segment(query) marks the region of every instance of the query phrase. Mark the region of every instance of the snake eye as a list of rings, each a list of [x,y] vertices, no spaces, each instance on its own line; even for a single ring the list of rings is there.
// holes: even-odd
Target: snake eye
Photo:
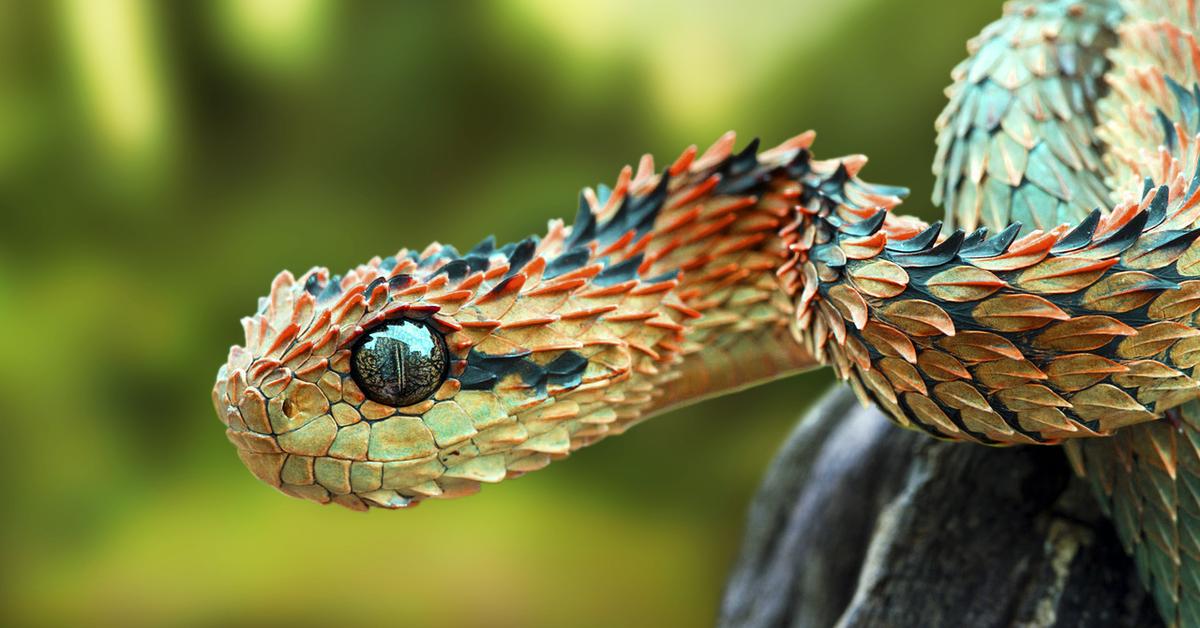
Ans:
[[[351,358],[351,375],[367,397],[376,402],[392,406],[405,406],[420,402],[432,395],[445,379],[447,371],[447,351],[442,336],[422,323],[409,320],[396,320],[379,326],[364,334],[353,346]]]

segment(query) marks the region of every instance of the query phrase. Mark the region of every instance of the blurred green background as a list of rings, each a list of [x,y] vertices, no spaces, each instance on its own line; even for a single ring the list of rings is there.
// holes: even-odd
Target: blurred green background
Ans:
[[[5,347],[0,376],[7,438],[0,607],[9,624],[195,625],[237,620],[270,620],[301,625],[371,621],[443,626],[698,625],[711,623],[740,538],[743,513],[773,450],[830,377],[816,373],[674,412],[534,475],[456,502],[430,502],[410,512],[360,514],[286,498],[253,479],[238,460],[210,406],[209,388],[230,344],[242,341],[238,317],[250,313],[278,269],[327,265],[335,270],[436,239],[463,247],[492,232],[505,241],[543,230],[547,218],[571,215],[579,187],[614,179],[619,167],[649,150],[668,162],[690,143],[707,144],[728,128],[773,144],[807,128],[818,128],[817,154],[869,153],[868,179],[912,186],[910,210],[929,218],[934,119],[966,39],[999,14],[999,2],[856,0],[569,2],[560,0],[355,4],[318,0],[182,3],[3,0],[0,5],[0,316]]]

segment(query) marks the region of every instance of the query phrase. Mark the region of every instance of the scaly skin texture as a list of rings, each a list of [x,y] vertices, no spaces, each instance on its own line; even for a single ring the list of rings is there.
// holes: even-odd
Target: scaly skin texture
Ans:
[[[487,240],[464,255],[436,244],[421,252],[374,259],[338,278],[316,268],[298,278],[281,272],[256,316],[245,319],[246,345],[233,348],[214,390],[214,403],[244,461],[258,477],[290,494],[354,508],[404,506],[426,497],[454,497],[476,490],[481,482],[494,482],[546,466],[551,460],[627,427],[663,408],[813,366],[815,360],[791,338],[792,304],[776,273],[790,255],[778,233],[795,219],[797,203],[827,198],[826,180],[843,170],[839,162],[813,163],[807,150],[813,135],[805,134],[762,156],[754,147],[732,156],[733,136],[724,137],[701,158],[690,148],[664,173],[658,175],[647,157],[636,172],[623,170],[614,189],[583,192],[576,224],[569,230],[554,220],[545,235],[499,249]],[[398,409],[367,399],[350,372],[352,344],[367,330],[398,317],[424,321],[443,334],[451,357],[447,379],[430,399]],[[893,198],[844,176],[835,186],[865,205],[894,203]]]
[[[1010,2],[1003,18],[970,43],[971,57],[955,70],[949,105],[940,120],[935,201],[946,206],[948,229],[891,213],[905,191],[861,182],[862,156],[816,161],[809,132],[759,154],[756,141],[735,153],[732,133],[698,157],[694,146],[659,173],[649,158],[621,172],[613,189],[584,190],[573,226],[553,220],[545,234],[497,249],[489,239],[464,254],[439,244],[370,261],[338,277],[316,267],[298,278],[281,272],[218,374],[213,403],[243,461],[257,477],[291,495],[357,509],[406,507],[427,498],[451,498],[529,471],[674,406],[824,364],[900,424],[941,438],[995,444],[1064,444],[1075,467],[1090,479],[1169,624],[1200,625],[1200,389],[1193,371],[1200,362],[1200,178],[1196,170],[1200,132],[1196,8],[1191,0]],[[368,398],[351,368],[361,338],[399,319],[419,322],[444,339],[449,359],[440,385],[425,400],[400,408]]]
[[[1195,194],[1191,174],[1197,162],[1196,73],[1196,7],[1194,1],[1120,1],[1020,3],[1009,5],[1006,16],[971,43],[972,56],[956,69],[951,103],[939,121],[939,157],[934,167],[950,224],[981,224],[1000,229],[1015,220],[1038,226],[1076,217],[1091,205],[1119,213],[1157,184],[1168,184],[1173,199]],[[1171,625],[1200,625],[1200,408],[1180,387],[1183,404],[1171,410],[1155,407],[1156,419],[1117,431],[1111,438],[1068,441],[1067,452],[1079,472],[1089,477],[1104,509],[1113,517],[1125,549],[1134,555],[1142,581],[1153,594],[1164,619]],[[1140,337],[1165,314],[1182,334],[1194,334],[1196,323],[1191,302],[1197,293],[1190,259],[1193,244],[1174,263],[1152,272],[1179,285],[1148,304],[1115,317],[1137,329]],[[1197,341],[1182,338],[1141,364],[1126,362],[1125,380],[1137,369],[1154,368],[1157,384],[1144,379],[1151,390],[1191,384],[1193,362],[1182,355]],[[1185,212],[1171,229],[1159,231],[1164,250],[1184,244],[1164,245],[1171,238],[1191,239],[1196,220]],[[1093,196],[1100,180],[1111,202],[1098,204]],[[1151,394],[1140,387],[1134,397],[1145,402]],[[1180,304],[1165,309],[1153,307],[1158,300]],[[1188,198],[1180,208],[1190,212]]]

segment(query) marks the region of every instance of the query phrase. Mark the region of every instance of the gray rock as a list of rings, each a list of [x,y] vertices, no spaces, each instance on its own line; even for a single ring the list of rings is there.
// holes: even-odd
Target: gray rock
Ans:
[[[740,556],[727,584],[719,621],[722,626],[772,627],[941,626],[1161,626],[1150,599],[1138,584],[1132,561],[1124,554],[1109,522],[1100,513],[1085,484],[1073,475],[1062,452],[1056,447],[995,448],[937,441],[892,425],[875,408],[863,408],[846,387],[839,387],[824,397],[790,436],[773,463],[752,505]]]

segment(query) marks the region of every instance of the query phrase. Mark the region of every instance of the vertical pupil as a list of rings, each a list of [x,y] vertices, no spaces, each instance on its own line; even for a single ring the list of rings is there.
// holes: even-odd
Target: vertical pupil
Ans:
[[[387,323],[368,332],[356,343],[352,351],[352,376],[367,397],[377,402],[394,406],[404,406],[422,401],[434,393],[445,378],[447,359],[444,341],[441,336],[425,325],[414,321],[402,320]]]

